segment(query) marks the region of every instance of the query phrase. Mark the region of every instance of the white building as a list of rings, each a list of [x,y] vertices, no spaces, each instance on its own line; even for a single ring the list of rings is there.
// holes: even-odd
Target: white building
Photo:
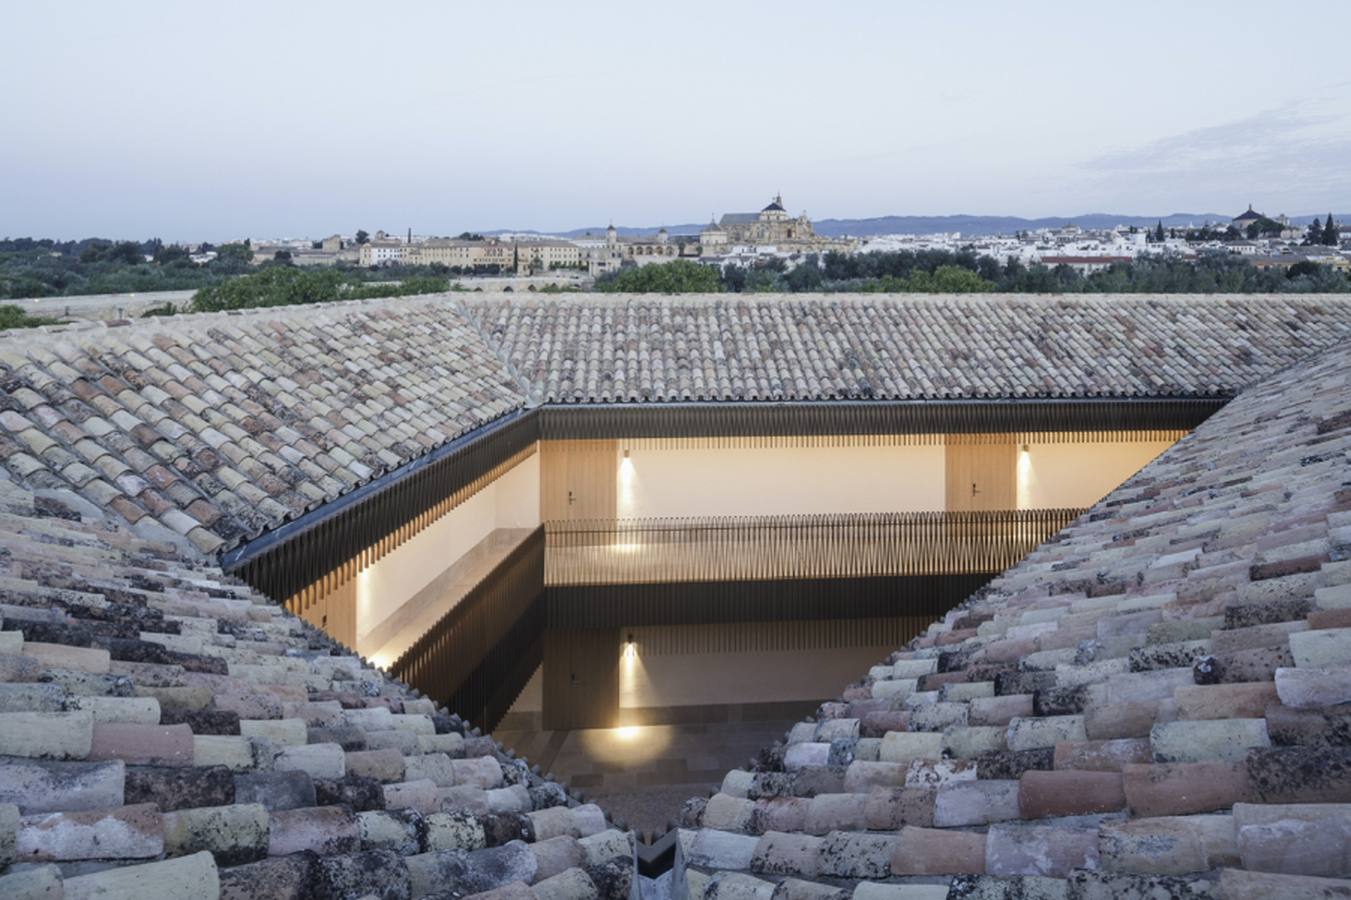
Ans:
[[[396,240],[381,239],[377,238],[361,245],[359,253],[359,263],[363,266],[375,266],[398,262],[402,259],[404,244]]]

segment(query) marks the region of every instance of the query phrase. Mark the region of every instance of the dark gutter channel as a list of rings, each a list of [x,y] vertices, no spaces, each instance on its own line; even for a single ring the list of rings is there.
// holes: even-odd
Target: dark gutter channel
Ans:
[[[1228,402],[1226,398],[1093,398],[1089,399],[859,401],[635,403],[614,404],[604,403],[552,404],[538,408],[540,439],[793,436],[856,434],[974,433],[981,432],[1191,429]]]

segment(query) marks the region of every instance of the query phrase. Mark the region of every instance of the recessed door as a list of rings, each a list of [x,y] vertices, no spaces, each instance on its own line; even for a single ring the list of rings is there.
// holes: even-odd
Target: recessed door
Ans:
[[[619,631],[614,628],[572,631],[548,630],[545,635],[544,660],[543,722],[546,730],[566,730],[588,728],[611,728],[616,724],[619,706]]]
[[[982,444],[949,442],[946,446],[946,509],[953,511],[978,510],[1009,510],[1017,508],[1016,459],[1017,447],[1014,443]]]
[[[615,518],[618,474],[618,451],[616,442],[611,440],[545,441],[541,443],[541,514],[545,521],[607,520]]]

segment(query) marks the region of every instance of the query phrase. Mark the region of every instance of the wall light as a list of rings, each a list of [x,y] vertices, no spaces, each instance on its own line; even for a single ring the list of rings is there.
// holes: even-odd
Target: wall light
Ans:
[[[630,659],[636,658],[637,654],[636,644],[633,635],[630,633],[627,637],[624,649],[624,654],[625,658]]]

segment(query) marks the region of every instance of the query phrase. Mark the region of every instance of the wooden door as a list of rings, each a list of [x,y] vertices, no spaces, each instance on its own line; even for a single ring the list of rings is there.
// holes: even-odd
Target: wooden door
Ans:
[[[617,443],[613,440],[541,441],[541,514],[544,521],[610,520],[616,516],[618,465]]]
[[[543,725],[546,730],[562,730],[614,727],[618,719],[620,635],[618,629],[564,630],[549,629],[545,635],[543,677]]]
[[[946,508],[951,511],[966,510],[1011,510],[1017,508],[1016,462],[1017,446],[1013,443],[984,444],[968,443],[947,443],[945,456],[946,476]]]

